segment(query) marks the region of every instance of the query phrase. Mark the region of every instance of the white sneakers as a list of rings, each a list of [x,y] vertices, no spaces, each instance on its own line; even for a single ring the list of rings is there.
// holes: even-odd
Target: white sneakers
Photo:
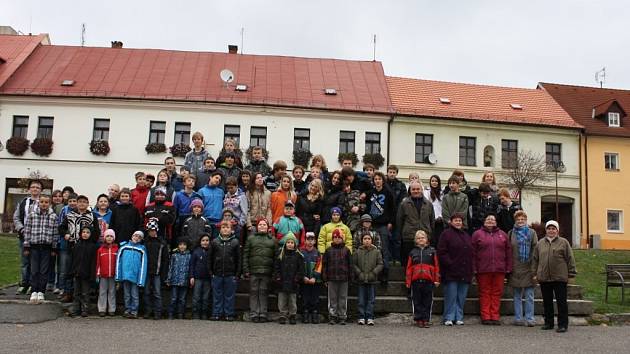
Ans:
[[[364,325],[366,324],[365,319],[359,319],[357,323],[359,324],[357,325]]]
[[[456,321],[455,324],[459,326],[464,325],[464,322],[460,320]]]
[[[444,325],[447,326],[453,326],[453,321],[449,320],[448,320],[444,322]]]
[[[371,326],[375,325],[375,323],[373,319],[368,319],[367,321],[367,325]]]
[[[43,292],[32,292],[30,298],[30,302],[35,303],[45,300]]]
[[[37,300],[40,301],[44,301],[45,299],[44,294],[43,292],[39,292],[37,296]]]

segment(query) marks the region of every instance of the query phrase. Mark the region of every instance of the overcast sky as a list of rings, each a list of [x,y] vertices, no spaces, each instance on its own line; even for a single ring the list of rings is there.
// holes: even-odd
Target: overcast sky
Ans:
[[[244,53],[366,60],[372,60],[373,51],[372,35],[377,34],[376,58],[383,63],[387,75],[439,80],[534,88],[539,81],[595,86],[595,72],[606,66],[606,87],[630,89],[630,6],[627,1],[543,0],[517,1],[431,0],[393,1],[266,0],[252,1],[154,1],[144,0],[72,1],[0,0],[0,25],[9,25],[24,33],[49,33],[53,44],[80,45],[82,23],[86,23],[86,46],[109,46],[112,40],[121,40],[125,47],[207,51],[227,51],[227,44],[241,44],[241,27],[245,28]]]

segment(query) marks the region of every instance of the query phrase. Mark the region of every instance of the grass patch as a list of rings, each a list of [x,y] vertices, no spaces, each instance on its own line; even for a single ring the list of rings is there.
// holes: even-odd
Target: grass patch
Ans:
[[[626,290],[626,296],[625,303],[621,305],[621,288],[609,288],[608,304],[605,301],[605,280],[606,282],[605,267],[606,264],[626,264],[630,263],[630,251],[614,251],[592,250],[574,250],[578,274],[576,278],[576,284],[582,285],[585,299],[593,301],[594,311],[597,313],[630,313],[630,292]]]
[[[19,252],[16,235],[0,234],[0,287],[10,284],[17,283],[19,280],[20,275],[19,264]]]

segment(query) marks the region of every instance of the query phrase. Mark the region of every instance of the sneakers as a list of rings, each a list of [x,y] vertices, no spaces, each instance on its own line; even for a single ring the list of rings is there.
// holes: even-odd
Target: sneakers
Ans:
[[[365,325],[366,323],[365,319],[359,319],[357,323],[359,325]]]
[[[28,292],[27,291],[28,288],[24,286],[19,286],[16,291],[16,295],[24,295]]]
[[[38,292],[37,295],[37,300],[39,301],[43,301],[45,300],[44,293],[42,292]]]
[[[368,319],[367,321],[367,325],[370,326],[374,326],[375,324],[374,320],[372,319]]]
[[[291,315],[289,318],[289,324],[294,325],[297,323],[296,318],[296,316],[295,315]]]
[[[464,325],[464,322],[460,320],[459,320],[455,322],[455,325],[462,326],[460,325]]]
[[[514,320],[512,323],[512,325],[517,326],[524,326],[525,324],[525,322],[521,320]]]
[[[59,294],[63,291],[61,289],[57,288],[56,287],[53,291],[53,294]]]
[[[35,303],[38,301],[38,293],[34,292],[32,292],[30,298],[30,302]]]
[[[449,320],[448,320],[444,322],[444,325],[447,326],[453,326],[453,321]]]
[[[536,323],[533,321],[528,321],[526,324],[527,327],[535,327]]]

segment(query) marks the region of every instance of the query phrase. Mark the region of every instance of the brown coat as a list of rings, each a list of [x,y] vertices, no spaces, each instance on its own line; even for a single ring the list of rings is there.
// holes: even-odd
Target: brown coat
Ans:
[[[263,188],[263,192],[257,191],[252,192],[248,190],[246,194],[248,201],[249,209],[249,213],[248,217],[247,226],[257,226],[256,222],[259,217],[263,217],[267,219],[270,224],[274,222],[272,220],[271,205],[271,193],[265,188]]]
[[[531,287],[535,285],[532,278],[534,274],[531,270],[531,266],[534,252],[538,242],[538,238],[536,232],[530,228],[529,231],[529,235],[531,239],[530,250],[530,256],[528,262],[523,262],[519,261],[519,249],[517,237],[513,230],[508,231],[508,236],[512,246],[513,259],[512,268],[512,273],[509,279],[509,286],[519,288]]]
[[[554,238],[551,242],[546,238],[541,239],[538,243],[533,253],[531,271],[536,275],[538,282],[567,282],[569,278],[576,276],[576,270],[575,261],[571,247],[567,240],[558,236]]]
[[[435,218],[433,206],[426,198],[422,197],[421,202],[422,203],[421,212],[419,213],[411,197],[405,197],[398,208],[396,225],[401,228],[401,236],[403,242],[413,242],[417,231],[420,230],[424,230],[431,239],[434,227]]]

